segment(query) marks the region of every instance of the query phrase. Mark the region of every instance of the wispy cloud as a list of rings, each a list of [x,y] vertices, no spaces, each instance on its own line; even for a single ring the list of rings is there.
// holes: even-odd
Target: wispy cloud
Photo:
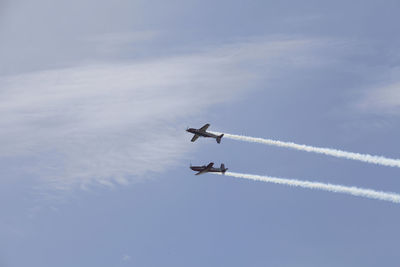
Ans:
[[[368,91],[361,100],[357,106],[361,111],[369,113],[387,114],[396,115],[400,115],[400,80],[396,79],[389,82],[381,86],[378,86]],[[400,71],[395,71],[398,73]]]
[[[309,48],[316,40],[287,40],[271,41],[260,40],[205,49],[196,54],[154,59],[127,64],[102,64],[44,71],[0,78],[0,126],[2,130],[0,133],[1,157],[13,160],[21,172],[43,179],[56,188],[84,187],[94,183],[109,185],[116,183],[125,184],[150,172],[161,172],[178,161],[190,147],[184,134],[183,128],[189,118],[198,114],[211,105],[231,101],[241,94],[245,93],[261,80],[265,80],[271,67],[289,63],[306,64],[313,61]],[[257,71],[248,67],[254,65],[263,66]]]
[[[124,262],[129,261],[131,260],[131,256],[130,256],[126,254],[124,256],[123,254],[122,261],[126,261]]]

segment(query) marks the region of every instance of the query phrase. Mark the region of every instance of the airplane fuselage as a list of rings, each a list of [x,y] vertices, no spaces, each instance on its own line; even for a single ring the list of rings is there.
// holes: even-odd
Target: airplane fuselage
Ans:
[[[204,137],[206,137],[217,138],[218,136],[214,134],[204,131],[200,131],[199,129],[191,128],[187,129],[186,131],[191,133],[197,135]]]
[[[204,173],[213,172],[218,172],[224,174],[228,170],[223,163],[221,164],[220,168],[214,168],[213,165],[215,163],[211,162],[207,165],[199,166],[190,166],[190,169],[197,172],[195,175],[199,175]]]
[[[207,166],[191,166],[190,168],[194,171],[200,172],[207,168]],[[215,168],[214,167],[210,168],[207,172],[223,172],[225,171],[220,168]]]

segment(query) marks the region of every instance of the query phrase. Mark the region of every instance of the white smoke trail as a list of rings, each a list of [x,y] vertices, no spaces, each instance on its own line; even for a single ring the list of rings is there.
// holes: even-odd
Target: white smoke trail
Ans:
[[[293,179],[289,179],[272,177],[255,175],[245,174],[230,172],[226,172],[225,175],[233,177],[247,179],[272,183],[312,189],[322,190],[331,192],[348,194],[356,196],[387,201],[394,203],[400,203],[400,194],[377,191],[369,189],[365,189],[356,187],[352,187],[339,185],[335,185],[327,183],[304,181]]]
[[[379,156],[349,152],[335,149],[315,147],[311,146],[298,144],[291,142],[286,142],[269,139],[251,137],[224,133],[224,137],[235,140],[251,142],[259,143],[263,144],[289,148],[310,152],[318,153],[335,157],[361,161],[364,162],[381,165],[385,166],[398,167],[400,168],[400,159],[392,159]],[[219,133],[213,132],[215,134],[223,134]]]

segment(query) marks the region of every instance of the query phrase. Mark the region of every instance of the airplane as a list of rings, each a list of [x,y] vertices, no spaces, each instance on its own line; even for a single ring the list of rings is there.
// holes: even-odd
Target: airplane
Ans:
[[[213,167],[214,163],[212,162],[207,165],[199,166],[190,166],[190,169],[194,170],[192,171],[196,171],[198,172],[194,175],[198,175],[209,172],[221,172],[223,175],[229,169],[224,167],[226,166],[222,163],[220,167],[221,168],[215,168]]]
[[[211,124],[205,124],[204,126],[199,129],[192,128],[188,128],[186,131],[191,133],[194,134],[193,139],[192,137],[191,142],[193,142],[197,140],[200,136],[204,137],[208,137],[215,138],[218,144],[221,142],[221,138],[222,138],[224,134],[219,135],[219,136],[208,132],[206,131],[210,125]]]

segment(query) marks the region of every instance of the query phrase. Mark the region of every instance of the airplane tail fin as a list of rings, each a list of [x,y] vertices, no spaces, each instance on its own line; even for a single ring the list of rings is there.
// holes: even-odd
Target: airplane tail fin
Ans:
[[[224,167],[226,166],[222,163],[220,168],[223,174],[225,174],[225,172],[229,169]]]
[[[223,134],[222,134],[216,138],[217,143],[219,144],[221,142],[221,138],[225,135]]]

